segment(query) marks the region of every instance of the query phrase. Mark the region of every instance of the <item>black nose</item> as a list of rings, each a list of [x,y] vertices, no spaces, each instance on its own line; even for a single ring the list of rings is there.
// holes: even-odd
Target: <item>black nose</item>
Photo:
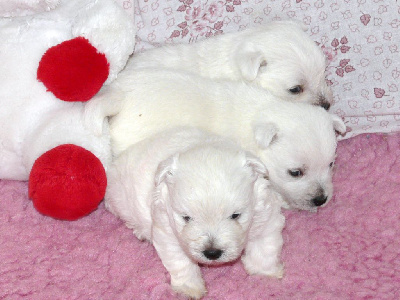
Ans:
[[[312,202],[316,207],[321,206],[326,203],[327,199],[327,197],[323,195],[316,197],[313,199],[312,198]]]
[[[210,260],[215,260],[219,258],[222,255],[223,251],[219,249],[211,248],[204,250],[203,253],[206,258]]]
[[[324,108],[324,109],[328,111],[331,105],[330,103],[326,101],[322,101],[321,103],[320,101],[320,106]]]

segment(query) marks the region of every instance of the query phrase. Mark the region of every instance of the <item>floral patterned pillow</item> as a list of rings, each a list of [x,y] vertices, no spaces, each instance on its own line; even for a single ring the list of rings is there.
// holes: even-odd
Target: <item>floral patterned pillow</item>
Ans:
[[[351,131],[346,138],[362,133],[375,132],[392,132],[400,130],[400,3],[393,0],[356,0],[336,0],[332,1],[316,0],[205,0],[201,1],[191,0],[115,0],[130,13],[138,29],[136,51],[140,51],[168,43],[191,43],[227,32],[232,32],[266,23],[272,20],[298,19],[308,26],[308,33],[320,46],[326,55],[329,62],[327,69],[327,79],[334,93],[334,102],[330,111],[343,117]]]

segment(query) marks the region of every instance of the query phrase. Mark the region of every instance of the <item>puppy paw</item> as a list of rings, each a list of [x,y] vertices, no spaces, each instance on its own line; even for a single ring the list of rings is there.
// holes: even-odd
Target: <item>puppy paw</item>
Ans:
[[[259,275],[271,277],[281,279],[284,275],[284,265],[281,263],[276,263],[265,265],[267,264],[255,264],[251,261],[250,260],[242,259],[245,268],[248,274],[253,275]]]
[[[205,295],[207,291],[204,285],[204,283],[198,284],[194,282],[187,282],[187,283],[180,285],[172,285],[173,290],[177,291],[176,292],[184,295],[191,299],[200,299]]]
[[[284,269],[283,267],[281,268],[276,268],[278,269],[271,271],[273,270],[263,271],[265,270],[260,270],[256,272],[247,272],[251,275],[260,275],[269,277],[274,278],[280,279],[283,278],[284,274]]]
[[[284,274],[284,265],[280,263],[271,270],[268,271],[261,275],[269,276],[267,277],[272,277],[280,279],[283,278]]]

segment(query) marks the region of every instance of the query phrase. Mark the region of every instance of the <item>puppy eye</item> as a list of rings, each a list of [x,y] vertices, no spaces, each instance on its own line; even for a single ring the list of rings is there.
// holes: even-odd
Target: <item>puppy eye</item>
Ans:
[[[191,219],[191,217],[186,215],[181,217],[183,218],[183,219],[187,224]]]
[[[334,162],[332,162],[329,164],[329,168],[332,168],[334,166]]]
[[[293,177],[302,177],[304,174],[303,170],[299,169],[295,169],[291,170],[288,170],[289,175]]]
[[[289,89],[289,91],[293,94],[299,94],[303,92],[303,87],[299,85],[298,85],[296,86],[295,86]]]
[[[230,218],[234,220],[239,218],[241,214],[239,213],[235,213],[233,214],[232,214]]]

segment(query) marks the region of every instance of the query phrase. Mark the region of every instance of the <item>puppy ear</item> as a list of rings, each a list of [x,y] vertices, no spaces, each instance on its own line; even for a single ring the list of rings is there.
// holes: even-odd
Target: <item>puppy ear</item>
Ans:
[[[333,122],[333,126],[335,131],[343,135],[344,134],[346,133],[346,126],[341,117],[337,116],[338,115],[331,114]]]
[[[267,64],[267,62],[263,53],[257,46],[252,43],[244,43],[239,46],[236,53],[235,57],[235,61],[238,68],[244,79],[248,81],[254,81],[257,77],[260,71],[260,68],[264,68]]]
[[[172,156],[165,160],[160,163],[157,169],[155,176],[155,186],[159,186],[162,182],[169,181],[170,179],[174,174],[177,168],[178,162],[179,154],[174,154],[176,155]]]
[[[265,178],[268,178],[268,171],[266,167],[262,161],[252,153],[246,151],[245,154],[245,165],[246,167],[250,167],[253,171],[255,175],[261,175]]]
[[[278,132],[278,129],[275,124],[267,122],[268,123],[263,123],[254,125],[253,127],[254,137],[258,146],[262,149],[266,149],[270,144],[276,140]]]

